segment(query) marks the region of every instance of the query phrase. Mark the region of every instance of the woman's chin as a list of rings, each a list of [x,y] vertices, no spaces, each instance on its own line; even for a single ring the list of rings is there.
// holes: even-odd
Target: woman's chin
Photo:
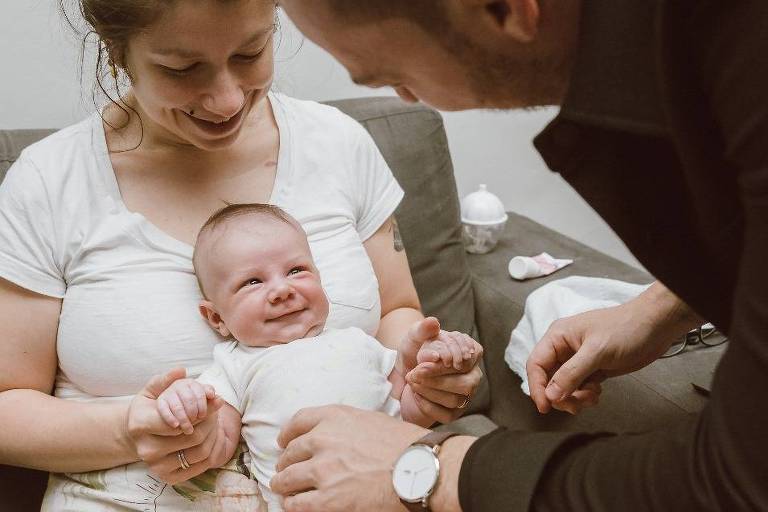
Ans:
[[[174,118],[177,124],[178,135],[197,148],[206,151],[216,151],[229,148],[237,142],[244,129],[248,124],[247,122],[254,110],[255,104],[261,100],[263,95],[253,92],[241,110],[226,122],[214,123],[196,117],[180,109],[175,112]]]
[[[237,141],[242,131],[240,127],[238,130],[222,138],[208,138],[197,136],[192,136],[186,137],[189,143],[199,149],[205,151],[219,151],[227,149],[233,146]]]

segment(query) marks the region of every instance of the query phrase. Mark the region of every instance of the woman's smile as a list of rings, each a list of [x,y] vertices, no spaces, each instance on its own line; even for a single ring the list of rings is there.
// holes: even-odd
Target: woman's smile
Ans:
[[[181,110],[185,117],[191,121],[197,129],[205,134],[216,138],[225,137],[232,134],[241,127],[243,119],[248,108],[251,103],[251,98],[249,97],[242,108],[233,116],[219,121],[214,121],[203,119],[187,112]]]

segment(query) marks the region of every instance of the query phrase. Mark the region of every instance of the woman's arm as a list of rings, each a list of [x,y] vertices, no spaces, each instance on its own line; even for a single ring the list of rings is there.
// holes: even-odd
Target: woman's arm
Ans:
[[[407,335],[420,345],[437,337],[432,335],[424,320],[406,256],[394,217],[390,217],[364,244],[379,282],[382,310],[382,317],[377,337],[382,344],[397,350]],[[463,411],[458,407],[474,395],[479,385],[482,375],[478,365],[482,354],[481,349],[473,355],[468,370],[458,371],[433,362],[422,363],[415,371],[412,364],[407,365],[408,373],[406,377],[416,396],[420,411],[437,422],[445,423],[459,417]]]
[[[219,427],[218,411],[211,411],[190,436],[180,436],[180,430],[167,427],[156,410],[154,399],[174,380],[184,377],[184,370],[151,379],[147,386],[129,402],[123,400],[105,404],[87,403],[50,397],[57,369],[56,338],[62,301],[28,291],[0,278],[0,463],[56,472],[82,472],[108,468],[142,460],[146,462],[152,471],[166,481],[180,481],[193,477],[218,464],[227,448],[224,434]],[[184,449],[191,468],[180,472],[176,453]]]
[[[408,264],[407,256],[402,244],[394,217],[390,217],[371,237],[363,243],[378,280],[381,303],[381,320],[376,337],[383,345],[396,350],[410,327],[416,322],[424,318]]]
[[[139,458],[131,451],[125,429],[125,420],[129,403],[92,404],[61,400],[51,396],[57,367],[56,338],[62,301],[25,290],[0,278],[0,462],[51,471],[83,471],[110,467],[134,461]]]

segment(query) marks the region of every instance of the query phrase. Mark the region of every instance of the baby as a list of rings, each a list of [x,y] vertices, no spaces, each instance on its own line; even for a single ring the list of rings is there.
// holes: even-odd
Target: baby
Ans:
[[[197,379],[176,380],[157,400],[158,411],[170,426],[191,434],[194,424],[204,418],[211,401],[218,396],[241,417],[241,423],[224,426],[233,452],[241,430],[251,454],[250,470],[258,482],[271,511],[282,510],[279,498],[271,493],[269,486],[280,451],[276,441],[281,428],[300,408],[339,403],[370,410],[378,410],[425,427],[434,422],[421,412],[405,376],[414,362],[435,361],[462,368],[480,348],[473,340],[443,337],[420,346],[407,337],[397,352],[390,350],[358,328],[323,329],[330,308],[305,234],[299,223],[278,207],[260,204],[229,205],[212,216],[199,232],[193,260],[203,297],[198,309],[208,324],[222,336],[233,341],[219,343],[214,349],[214,364]]]

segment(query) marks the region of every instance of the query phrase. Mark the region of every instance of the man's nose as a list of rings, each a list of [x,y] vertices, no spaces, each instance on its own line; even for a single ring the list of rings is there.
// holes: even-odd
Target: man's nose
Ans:
[[[419,99],[407,88],[402,86],[395,86],[394,89],[400,98],[404,101],[408,103],[418,103]]]

